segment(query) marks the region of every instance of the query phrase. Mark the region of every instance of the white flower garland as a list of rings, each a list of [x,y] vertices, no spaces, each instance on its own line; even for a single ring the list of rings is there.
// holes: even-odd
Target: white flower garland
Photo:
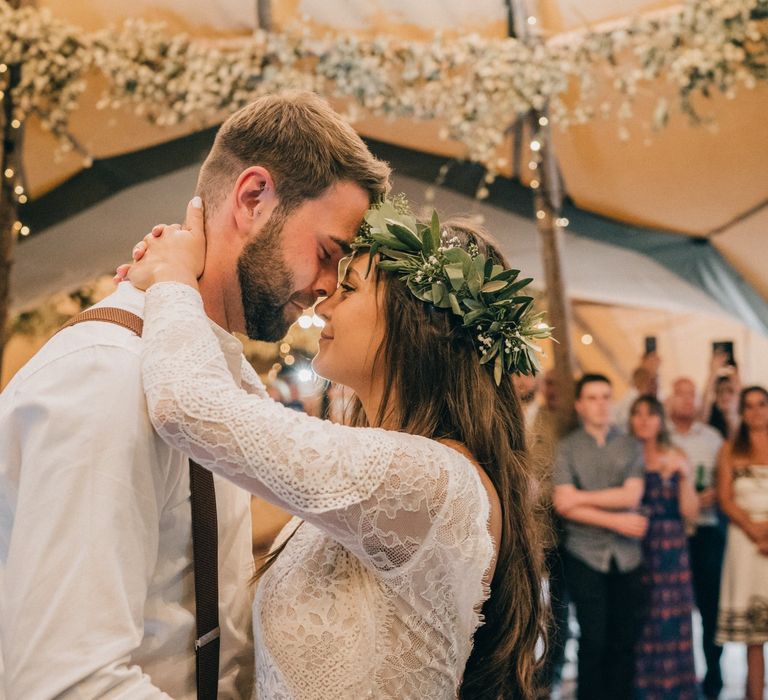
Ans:
[[[417,44],[387,37],[366,40],[350,37],[316,39],[303,32],[275,34],[258,31],[252,37],[213,44],[182,35],[168,36],[160,26],[128,20],[121,29],[84,34],[52,17],[49,11],[26,7],[15,10],[0,0],[0,91],[10,72],[1,65],[20,64],[22,78],[12,95],[18,123],[35,114],[58,138],[64,151],[78,145],[69,128],[70,115],[77,107],[88,73],[101,73],[108,83],[100,108],[132,104],[136,113],[161,126],[196,120],[202,123],[232,111],[262,94],[292,87],[311,89],[328,96],[353,97],[355,104],[374,114],[421,119],[441,118],[446,125],[439,135],[465,144],[468,158],[485,164],[493,174],[501,165],[498,148],[517,116],[548,108],[551,122],[562,127],[615,115],[624,138],[635,98],[643,84],[662,79],[674,89],[680,110],[696,122],[702,119],[694,99],[717,91],[732,98],[740,87],[749,89],[768,78],[768,0],[691,0],[675,11],[637,18],[626,25],[603,32],[590,32],[552,41],[480,38],[476,35]],[[671,106],[666,98],[658,96],[652,120],[657,129],[666,124]],[[598,103],[597,92],[606,75],[615,93]]]

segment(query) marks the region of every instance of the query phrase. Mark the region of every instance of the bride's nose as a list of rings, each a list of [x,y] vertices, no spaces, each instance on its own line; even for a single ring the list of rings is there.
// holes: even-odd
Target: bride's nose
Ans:
[[[336,302],[334,301],[337,295],[335,292],[315,305],[315,313],[326,322],[330,320],[332,313],[332,309]]]

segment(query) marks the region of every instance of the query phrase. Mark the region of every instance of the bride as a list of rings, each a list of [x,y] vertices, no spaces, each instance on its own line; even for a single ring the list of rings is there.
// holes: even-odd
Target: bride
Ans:
[[[351,427],[302,415],[237,388],[206,316],[197,287],[205,250],[202,209],[191,206],[186,229],[159,228],[142,243],[127,276],[146,293],[143,376],[151,420],[162,438],[210,470],[296,516],[284,529],[258,583],[253,607],[258,698],[533,698],[537,650],[543,622],[541,541],[534,506],[535,496],[526,456],[522,415],[510,376],[513,371],[532,372],[536,366],[531,338],[544,337],[549,330],[528,312],[530,298],[517,296],[527,280],[519,281],[484,235],[463,222],[418,224],[401,200],[387,201],[368,211],[352,257],[342,262],[338,290],[315,308],[326,321],[314,367],[319,375],[352,388],[357,398]]]

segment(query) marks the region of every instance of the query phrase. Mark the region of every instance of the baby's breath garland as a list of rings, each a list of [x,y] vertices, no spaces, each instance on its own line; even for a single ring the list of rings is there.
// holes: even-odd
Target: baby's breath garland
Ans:
[[[386,199],[368,210],[358,236],[353,243],[354,250],[368,250],[370,257],[369,269],[378,254],[377,268],[395,272],[419,300],[450,310],[462,319],[463,326],[471,335],[480,354],[480,364],[492,363],[496,384],[500,383],[503,373],[535,374],[541,369],[537,356],[542,350],[534,341],[549,338],[552,328],[543,322],[543,313],[532,313],[533,297],[521,294],[532,278],[519,279],[520,271],[505,268],[480,252],[474,243],[463,249],[458,238],[451,236],[449,230],[441,228],[437,212],[433,212],[430,224],[419,223],[412,213],[405,196],[399,195],[391,199]]]

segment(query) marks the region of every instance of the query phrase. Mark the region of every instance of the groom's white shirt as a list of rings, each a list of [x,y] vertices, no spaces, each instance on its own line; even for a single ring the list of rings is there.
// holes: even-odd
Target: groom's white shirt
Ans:
[[[186,457],[165,445],[153,430],[147,415],[140,373],[141,340],[126,329],[106,323],[83,323],[60,332],[18,373],[0,396],[0,631],[6,699],[91,698],[195,698],[195,630],[188,464]],[[250,579],[252,571],[249,494],[214,476],[219,523],[219,574],[221,649],[219,698],[249,698],[253,681]],[[251,392],[263,393],[263,385],[242,356],[242,344],[213,323],[234,378]],[[126,282],[100,306],[116,306],[143,315],[144,295]]]

